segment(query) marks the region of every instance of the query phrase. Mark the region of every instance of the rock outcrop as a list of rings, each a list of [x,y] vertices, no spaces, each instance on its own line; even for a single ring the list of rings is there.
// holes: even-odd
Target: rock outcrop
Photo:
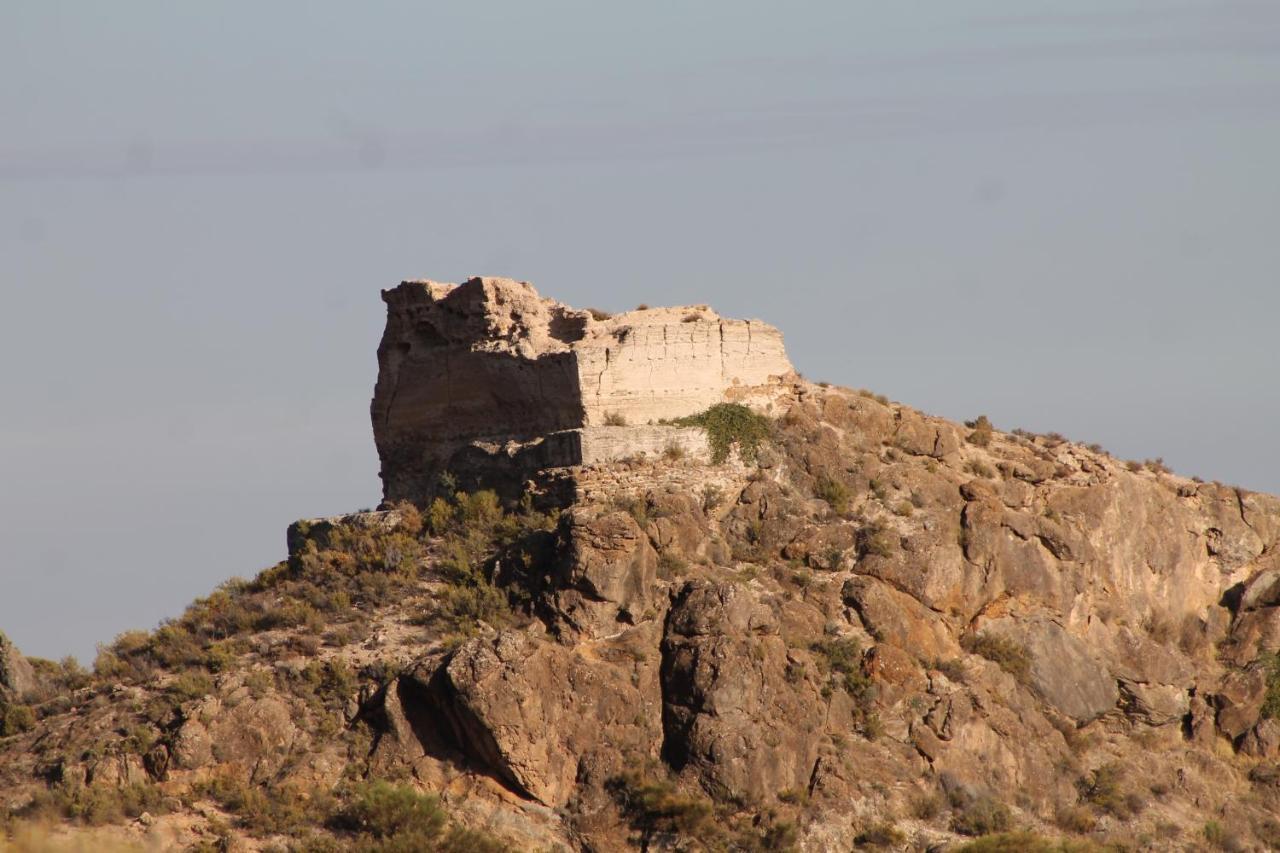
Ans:
[[[389,316],[379,351],[379,376],[371,408],[386,500],[420,500],[435,492],[439,476],[446,471],[469,486],[516,483],[540,469],[605,461],[643,452],[655,454],[674,443],[693,455],[706,455],[706,445],[698,431],[666,426],[624,430],[691,415],[730,399],[770,408],[792,371],[778,330],[761,322],[724,319],[705,306],[637,310],[613,316],[572,308],[541,296],[527,283],[498,278],[473,278],[460,285],[413,280],[383,293]]]
[[[32,666],[4,634],[0,632],[0,707],[10,701],[18,701],[37,688],[36,675]]]

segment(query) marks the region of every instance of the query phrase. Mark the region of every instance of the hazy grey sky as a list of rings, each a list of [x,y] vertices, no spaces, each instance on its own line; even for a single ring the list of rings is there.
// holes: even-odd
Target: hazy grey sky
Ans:
[[[281,558],[290,520],[375,505],[380,494],[368,416],[383,309],[378,291],[405,278],[509,274],[571,304],[609,308],[708,301],[728,315],[763,318],[783,328],[793,361],[808,377],[872,389],[957,420],[987,412],[998,426],[1060,431],[1128,457],[1162,456],[1178,471],[1280,492],[1280,395],[1275,337],[1280,290],[1280,5],[1266,2],[885,2],[515,3],[215,3],[6,1],[0,16],[0,627],[30,654],[92,658],[94,644],[130,627],[151,627],[231,575],[250,576]]]

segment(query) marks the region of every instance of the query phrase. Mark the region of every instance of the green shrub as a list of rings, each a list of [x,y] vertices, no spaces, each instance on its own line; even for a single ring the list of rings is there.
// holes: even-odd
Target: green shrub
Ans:
[[[1011,823],[1011,814],[1007,806],[988,795],[969,798],[957,798],[952,801],[953,810],[952,827],[955,832],[965,835],[979,836],[1006,831]]]
[[[348,804],[336,813],[331,825],[358,835],[353,843],[333,848],[354,850],[360,853],[504,853],[510,849],[508,845],[488,833],[449,825],[448,817],[435,796],[421,793],[410,787],[380,780],[362,784],[353,790]]]
[[[704,512],[711,512],[720,506],[724,500],[724,494],[722,488],[714,484],[705,484],[700,494],[702,508]]]
[[[974,421],[970,421],[966,422],[966,426],[970,427],[973,431],[968,435],[967,439],[969,442],[981,447],[986,447],[991,443],[993,436],[993,427],[986,415],[981,415]]]
[[[658,833],[673,833],[683,836],[700,837],[714,832],[712,817],[713,813],[712,804],[704,798],[682,794],[669,780],[644,775],[636,771],[629,771],[609,781],[608,787],[634,828],[644,833],[646,838]]]
[[[689,569],[687,561],[676,555],[665,551],[658,557],[658,577],[665,579],[672,579],[680,576]]]
[[[869,555],[889,558],[894,555],[897,543],[896,537],[879,522],[873,522],[859,530],[857,537],[857,543],[859,555],[864,557]]]
[[[1020,682],[1024,682],[1030,677],[1031,659],[1026,647],[1013,640],[990,633],[966,635],[962,640],[962,647],[969,653],[976,654],[994,662]]]
[[[863,669],[861,646],[855,638],[829,638],[815,643],[811,648],[818,656],[819,666],[823,673],[829,676],[834,685],[844,690],[854,702],[854,712],[863,734],[872,738],[879,729],[879,723],[872,708],[876,695],[875,686]]]
[[[320,613],[310,604],[304,601],[286,600],[273,607],[269,607],[254,620],[254,628],[261,631],[302,627],[316,633],[324,627],[324,620]]]
[[[676,420],[676,425],[701,427],[706,432],[714,464],[724,462],[735,445],[742,460],[748,462],[756,460],[760,445],[770,437],[772,429],[769,419],[740,404],[734,403],[722,403],[714,406],[701,413]]]
[[[158,738],[158,731],[147,725],[140,724],[130,727],[124,742],[125,747],[130,753],[140,756],[145,756],[155,744]]]
[[[855,839],[855,844],[859,847],[868,848],[897,848],[906,842],[906,835],[893,824],[885,822],[876,825],[860,833]]]
[[[888,489],[883,482],[876,478],[871,478],[868,483],[868,487],[874,497],[883,503],[888,497]]]
[[[1084,834],[1093,831],[1097,821],[1090,810],[1081,806],[1075,805],[1058,809],[1055,816],[1055,824],[1065,830],[1073,833]]]
[[[206,649],[203,662],[205,667],[211,672],[215,673],[224,672],[232,668],[237,659],[235,646],[230,641],[220,641],[212,644]]]
[[[247,783],[230,775],[213,777],[198,786],[199,791],[215,800],[225,810],[235,815],[240,825],[254,835],[298,834],[310,827],[322,826],[332,818],[336,805],[329,791],[318,789],[303,789],[294,785],[272,786]]]
[[[810,799],[808,791],[802,788],[789,788],[778,792],[777,797],[780,802],[803,807],[808,805]]]
[[[844,483],[823,473],[818,479],[815,489],[815,496],[826,502],[837,515],[844,515],[848,512],[850,504],[850,490]]]
[[[11,704],[0,708],[0,737],[4,737],[23,733],[32,730],[36,723],[36,717],[34,711],[29,706],[20,704]]]
[[[945,804],[943,798],[935,792],[926,792],[913,797],[910,802],[910,813],[919,820],[932,820],[940,814]]]
[[[489,582],[485,581],[471,585],[450,587],[444,590],[437,600],[437,608],[433,616],[455,633],[465,637],[473,635],[482,621],[498,628],[510,620],[512,614],[509,599],[503,591]]]
[[[96,677],[105,681],[118,681],[133,673],[132,668],[109,648],[103,644],[99,644],[96,656],[93,665],[93,672]]]
[[[393,508],[399,515],[397,530],[411,537],[417,537],[425,527],[425,520],[417,507],[409,501],[399,501]]]
[[[213,688],[213,683],[209,676],[202,672],[182,672],[168,687],[168,692],[179,701],[188,701],[201,698],[212,692]]]
[[[608,426],[627,426],[627,419],[621,413],[615,412],[607,412],[604,419],[604,424]]]
[[[1165,474],[1172,473],[1171,469],[1167,466],[1162,458],[1158,458],[1144,460],[1143,467],[1152,472],[1158,474]]]
[[[476,527],[482,530],[490,529],[503,517],[503,511],[498,496],[493,490],[482,490],[472,493],[457,493],[455,497],[458,508],[458,513],[461,523],[468,527]]]
[[[447,818],[436,797],[420,793],[409,787],[378,780],[364,785],[357,789],[351,802],[342,812],[342,820],[350,829],[381,839],[395,837],[406,842],[412,839],[420,841],[424,850],[431,849],[447,825]]]
[[[957,682],[963,682],[965,677],[965,671],[963,661],[959,658],[948,658],[935,661],[933,668],[945,675],[949,680]]]
[[[1280,719],[1280,653],[1276,652],[1263,653],[1258,659],[1266,672],[1266,690],[1260,714],[1265,718]]]
[[[1129,820],[1141,813],[1146,807],[1146,801],[1140,794],[1127,788],[1124,783],[1124,765],[1118,762],[1113,762],[1102,766],[1076,783],[1082,800],[1102,811],[1123,820]]]
[[[301,673],[301,686],[317,698],[325,707],[333,709],[339,708],[350,698],[356,694],[359,685],[356,675],[347,663],[341,659],[336,658],[328,661],[310,661]]]
[[[158,787],[149,783],[136,783],[119,786],[111,785],[87,786],[67,781],[59,783],[39,792],[21,812],[21,816],[47,821],[61,819],[94,826],[120,822],[127,818],[132,820],[145,812],[155,815],[167,812],[164,796]]]
[[[55,661],[27,655],[26,659],[36,672],[40,685],[32,694],[28,701],[40,703],[50,700],[56,696],[74,691],[87,686],[91,680],[91,676],[80,664],[74,656],[68,656],[59,661]]]
[[[966,471],[980,477],[988,479],[994,479],[997,475],[996,471],[980,460],[969,460],[965,466]]]
[[[652,517],[653,507],[647,498],[639,495],[615,495],[610,502],[613,509],[625,512],[631,516],[638,526],[642,528],[647,526]]]
[[[456,517],[455,506],[443,497],[435,497],[428,509],[426,524],[427,529],[434,535],[443,535],[453,523]]]

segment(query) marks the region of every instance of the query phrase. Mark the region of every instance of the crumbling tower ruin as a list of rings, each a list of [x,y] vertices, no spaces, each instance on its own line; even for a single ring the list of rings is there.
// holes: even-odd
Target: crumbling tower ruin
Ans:
[[[695,414],[723,401],[740,402],[768,412],[793,373],[778,330],[762,322],[723,319],[706,306],[642,309],[613,316],[573,308],[540,296],[530,284],[509,279],[474,277],[461,285],[411,280],[383,293],[389,315],[378,353],[379,373],[371,410],[386,500],[421,500],[433,493],[446,470],[464,486],[483,485],[511,488],[538,470],[603,462],[640,453],[660,453],[673,443],[696,459],[708,456],[702,431],[660,422]]]

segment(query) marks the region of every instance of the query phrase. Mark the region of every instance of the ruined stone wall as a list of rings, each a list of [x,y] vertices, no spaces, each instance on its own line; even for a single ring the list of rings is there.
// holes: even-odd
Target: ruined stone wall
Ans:
[[[580,443],[578,464],[589,465],[637,456],[656,457],[668,457],[675,461],[706,463],[710,461],[710,447],[705,432],[699,428],[658,425],[654,426],[610,426],[588,427],[577,431]]]
[[[603,424],[610,415],[620,416],[627,424],[642,424],[694,414],[726,399],[726,393],[775,384],[777,378],[792,373],[778,330],[758,321],[724,320],[705,308],[665,308],[631,312],[612,318],[594,337],[592,346],[577,346],[579,381],[587,424]]]
[[[706,458],[705,444],[686,430],[656,426],[659,421],[694,414],[725,400],[737,400],[767,410],[785,389],[784,379],[794,374],[777,330],[758,321],[725,320],[705,306],[647,309],[608,317],[540,297],[530,284],[506,279],[474,278],[460,285],[426,281],[408,282],[383,293],[389,315],[378,353],[380,371],[371,410],[386,500],[420,500],[432,493],[443,470],[452,473],[464,487],[489,485],[517,487],[536,471],[549,467],[589,464],[643,453],[657,455],[673,442],[696,460]]]

